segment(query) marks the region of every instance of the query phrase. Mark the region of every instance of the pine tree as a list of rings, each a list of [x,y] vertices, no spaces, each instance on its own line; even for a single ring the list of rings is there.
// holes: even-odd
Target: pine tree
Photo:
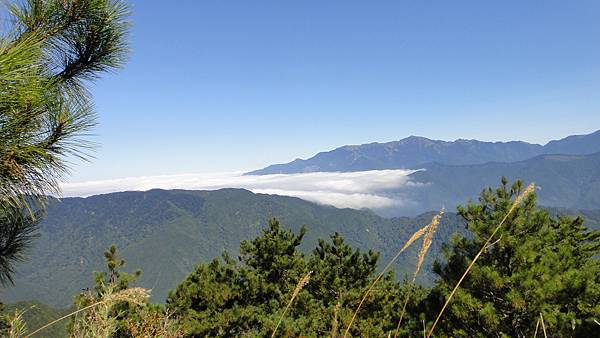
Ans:
[[[590,337],[599,327],[592,321],[600,315],[600,262],[595,257],[600,251],[600,231],[590,231],[584,226],[582,218],[560,217],[552,218],[546,210],[536,207],[536,195],[532,194],[514,210],[463,282],[443,317],[440,329],[435,332],[454,337],[532,337],[541,313],[547,330],[552,336],[571,337]],[[522,181],[518,181],[510,187],[504,177],[501,186],[497,190],[487,189],[481,193],[478,204],[471,203],[459,209],[459,214],[463,217],[472,236],[455,236],[445,250],[447,263],[435,263],[434,270],[441,277],[430,295],[431,313],[435,314],[472,259],[509,209],[514,199],[523,189]]]
[[[0,133],[0,212],[8,214],[1,219],[6,220],[18,212],[29,213],[32,217],[42,210],[48,194],[60,194],[58,181],[68,173],[67,156],[86,158],[86,150],[93,146],[85,137],[96,123],[91,97],[86,88],[88,82],[95,79],[102,73],[122,66],[128,53],[126,38],[129,26],[127,19],[129,12],[123,0],[25,0],[8,3],[2,16],[9,19],[10,26],[0,34]],[[0,245],[23,251],[32,239],[28,235],[35,223],[27,222],[28,226],[2,223]],[[0,283],[10,282],[11,264],[1,264],[0,269]],[[20,254],[9,254],[0,258],[4,262],[14,261]],[[22,229],[22,236],[7,236],[15,229]]]
[[[225,253],[222,259],[199,265],[169,296],[166,307],[181,319],[186,333],[194,337],[213,336],[270,336],[277,325],[277,336],[289,337],[294,336],[318,337],[339,335],[346,326],[363,294],[375,277],[379,255],[374,252],[363,253],[350,247],[339,234],[332,234],[330,241],[321,240],[317,248],[307,257],[299,249],[305,230],[297,234],[282,229],[278,221],[273,219],[263,231],[262,235],[250,241],[243,241],[240,246],[240,256],[236,261]],[[395,279],[391,272],[378,285],[377,289],[365,304],[365,309],[353,327],[352,334],[356,336],[383,336],[394,330],[400,313],[405,289]],[[416,309],[416,304],[424,297],[420,287],[408,307],[411,312]],[[413,328],[418,319],[407,319],[406,329]],[[284,311],[293,296],[293,300],[284,316]]]
[[[237,262],[225,253],[221,260],[216,259],[207,264],[199,264],[194,272],[189,275],[169,296],[166,307],[181,319],[186,332],[194,336],[266,336],[275,326],[275,313],[284,307],[297,282],[306,271],[304,256],[298,249],[306,230],[297,235],[282,229],[278,221],[272,218],[263,234],[251,241],[243,241],[240,245],[240,255]]]

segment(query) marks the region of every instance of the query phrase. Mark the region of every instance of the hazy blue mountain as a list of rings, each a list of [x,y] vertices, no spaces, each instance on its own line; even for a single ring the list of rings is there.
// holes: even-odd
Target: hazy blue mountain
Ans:
[[[305,223],[309,230],[303,244],[303,250],[313,250],[319,238],[326,238],[337,230],[354,246],[382,251],[383,259],[388,257],[418,228],[430,222],[431,212],[411,219],[406,217],[386,219],[367,211],[336,208],[314,204],[297,198],[257,194],[242,189],[224,189],[215,191],[152,190],[145,192],[124,192],[81,198],[65,198],[61,202],[53,201],[49,207],[47,217],[41,225],[40,233],[27,262],[20,264],[15,287],[0,289],[0,298],[5,302],[32,300],[59,307],[65,307],[72,303],[72,297],[82,289],[93,286],[92,271],[104,268],[102,254],[107,247],[113,244],[118,246],[130,270],[141,268],[144,272],[139,282],[143,287],[151,288],[154,301],[162,301],[170,290],[190,272],[197,263],[217,257],[226,249],[235,256],[241,240],[255,237],[271,215],[280,218],[283,226],[298,231]],[[432,257],[440,251],[441,239],[446,239],[454,232],[462,229],[456,215],[448,214],[444,220],[435,244]],[[412,252],[400,259],[398,265],[399,271],[411,271],[417,252]]]
[[[600,151],[600,130],[591,134],[585,135],[573,135],[557,141],[551,141],[544,146],[544,154],[590,154]]]
[[[429,163],[437,163],[451,165],[457,165],[480,164],[490,162],[513,162],[525,160],[543,154],[588,154],[600,152],[600,131],[587,135],[571,136],[542,145],[517,141],[509,142],[485,142],[474,140],[458,140],[450,142],[413,136],[398,141],[345,146],[326,152],[322,152],[308,159],[297,159],[289,163],[271,165],[262,169],[250,172],[247,174],[260,175],[282,173],[325,172],[344,172],[383,169],[420,168]]]

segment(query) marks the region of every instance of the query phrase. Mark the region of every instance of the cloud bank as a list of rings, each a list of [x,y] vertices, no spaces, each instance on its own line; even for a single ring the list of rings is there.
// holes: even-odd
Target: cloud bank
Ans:
[[[82,197],[105,193],[123,191],[144,191],[156,188],[165,189],[213,190],[224,188],[242,188],[257,193],[272,194],[297,197],[313,202],[334,206],[340,208],[350,208],[359,209],[363,208],[380,209],[406,206],[413,202],[400,192],[406,188],[412,188],[420,185],[410,180],[410,174],[416,170],[373,170],[367,171],[343,173],[333,172],[302,173],[298,174],[244,175],[240,172],[226,173],[208,173],[131,177],[115,179],[62,184],[63,195],[67,197],[77,196]]]

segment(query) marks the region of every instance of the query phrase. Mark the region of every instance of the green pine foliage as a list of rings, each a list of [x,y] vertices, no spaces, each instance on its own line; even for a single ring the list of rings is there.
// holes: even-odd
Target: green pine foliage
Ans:
[[[0,285],[4,286],[9,285],[14,283],[13,276],[15,269],[15,264],[25,260],[26,251],[33,240],[36,236],[37,222],[35,215],[25,211],[8,203],[2,203],[0,200]]]
[[[533,193],[511,215],[465,279],[443,317],[441,327],[436,333],[454,337],[532,337],[541,312],[547,329],[553,336],[570,337],[589,337],[598,332],[598,325],[592,321],[600,316],[600,261],[594,258],[600,251],[600,231],[589,231],[583,224],[583,218],[562,216],[551,217],[547,211],[536,206],[536,197]],[[445,251],[447,262],[435,264],[434,271],[441,277],[429,297],[431,311],[428,318],[435,314],[474,256],[506,213],[516,195],[524,188],[522,182],[518,181],[510,187],[505,178],[497,190],[487,189],[483,191],[477,204],[471,203],[458,209],[473,236],[455,235]]]
[[[185,332],[193,336],[270,336],[300,280],[309,271],[313,271],[309,281],[301,290],[283,319],[277,331],[278,336],[300,336],[315,337],[339,334],[344,329],[365,290],[376,276],[379,254],[372,252],[363,253],[349,246],[338,233],[332,234],[330,241],[322,240],[310,255],[305,255],[298,249],[305,234],[304,229],[298,234],[282,229],[278,221],[272,218],[262,235],[251,241],[243,241],[240,246],[240,257],[236,260],[225,253],[222,259],[199,265],[170,295],[167,301],[167,308],[181,318]],[[393,274],[388,274],[378,285],[377,290],[365,305],[360,318],[351,330],[354,336],[381,336],[394,330],[402,304],[404,289],[395,279]],[[416,304],[410,303],[408,308],[413,309]]]
[[[86,137],[96,123],[91,98],[86,89],[87,81],[95,79],[102,73],[122,66],[127,57],[128,9],[122,0],[24,0],[2,2],[2,17],[7,19],[0,36],[0,216],[0,284],[12,283],[13,263],[23,259],[23,251],[29,247],[32,238],[29,234],[36,223],[23,218],[11,222],[14,213],[27,213],[32,217],[45,206],[46,196],[50,194],[60,194],[58,181],[69,172],[67,156],[86,158],[86,152],[92,145]]]
[[[90,145],[84,138],[95,124],[95,115],[85,81],[94,79],[102,73],[122,66],[127,56],[128,9],[123,1],[103,0],[51,0],[45,1],[27,0],[7,4],[12,25],[0,35],[0,92],[0,196],[2,201],[8,201],[20,205],[27,202],[23,196],[34,196],[41,198],[50,193],[58,193],[57,180],[69,171],[64,157],[70,155],[81,156]]]

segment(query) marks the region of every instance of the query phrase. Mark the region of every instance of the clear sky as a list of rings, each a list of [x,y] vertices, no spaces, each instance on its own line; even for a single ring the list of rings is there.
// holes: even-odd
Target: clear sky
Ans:
[[[346,144],[396,140],[412,135],[448,140],[471,138],[486,140],[522,140],[541,143],[568,135],[587,133],[600,128],[600,1],[307,1],[139,0],[131,2],[133,12],[131,42],[133,53],[125,69],[105,76],[91,87],[100,122],[94,140],[100,145],[91,164],[76,164],[70,182],[131,176],[245,170],[305,157]]]

